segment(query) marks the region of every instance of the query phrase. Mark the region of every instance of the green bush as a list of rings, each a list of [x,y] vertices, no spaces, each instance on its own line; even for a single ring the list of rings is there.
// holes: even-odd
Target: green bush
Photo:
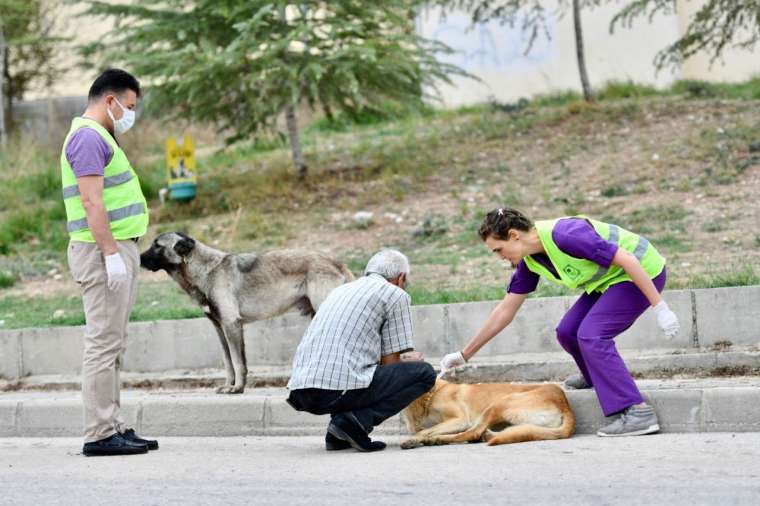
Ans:
[[[634,98],[657,95],[661,93],[656,88],[647,85],[637,84],[631,81],[610,81],[596,92],[596,96],[598,100],[614,100]]]
[[[582,100],[582,96],[577,92],[570,90],[556,92],[548,94],[535,96],[531,101],[531,104],[536,107],[549,107],[565,105]]]
[[[619,185],[614,185],[605,188],[601,190],[601,196],[610,198],[608,197],[624,196],[629,194],[631,192],[623,186]]]
[[[701,98],[714,97],[718,95],[718,90],[716,86],[706,81],[694,80],[680,80],[675,82],[671,88],[671,92],[696,98]]]
[[[16,276],[13,273],[5,271],[0,271],[0,288],[8,288],[14,286],[17,280]]]
[[[69,238],[65,228],[66,216],[63,201],[49,201],[36,206],[28,206],[9,212],[0,225],[0,254],[8,254],[12,252],[18,252],[27,243],[34,243],[43,245],[45,250],[64,251]]]
[[[675,82],[671,88],[671,92],[676,94],[689,96],[693,98],[710,98],[715,97],[747,100],[756,99],[760,99],[760,77],[754,77],[749,80],[737,83],[713,83],[705,81],[695,80],[682,80]]]

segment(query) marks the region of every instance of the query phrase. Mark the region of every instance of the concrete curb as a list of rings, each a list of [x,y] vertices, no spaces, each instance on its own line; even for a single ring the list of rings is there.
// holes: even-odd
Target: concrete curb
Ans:
[[[652,351],[624,350],[622,355],[631,373],[638,378],[702,377],[756,375],[760,376],[760,351],[748,350],[714,351],[708,350],[679,349],[669,350],[664,349]],[[478,357],[446,378],[461,382],[508,382],[561,381],[569,375],[577,372],[577,368],[571,357],[565,352],[554,353],[515,354],[489,357],[484,360]],[[225,383],[225,372],[220,369],[204,369],[200,370],[178,370],[155,373],[121,373],[123,389],[154,390],[160,389],[173,390],[212,389]],[[81,375],[42,375],[27,377],[12,381],[0,380],[0,392],[81,390]],[[280,366],[254,366],[249,369],[247,388],[281,387],[286,385],[291,372],[290,365]],[[439,359],[434,357],[426,359],[432,364],[439,364]]]
[[[708,351],[690,353],[684,350],[672,350],[667,353],[642,355],[636,350],[626,350],[621,353],[629,370],[634,377],[643,378],[669,377],[687,375],[699,377],[718,376],[736,376],[760,372],[760,352],[747,350],[722,352]],[[568,354],[547,353],[545,354],[534,354],[532,359],[522,358],[518,355],[501,357],[499,361],[493,360],[471,363],[455,371],[457,382],[469,383],[478,382],[510,382],[561,381],[570,375],[578,372],[576,364]]]
[[[128,424],[143,434],[151,436],[230,436],[323,435],[327,422],[327,416],[317,416],[295,411],[285,402],[286,389],[263,389],[257,392],[236,396],[220,396],[208,393],[173,393],[147,394],[130,391],[124,393],[122,401],[124,415]],[[755,378],[749,384],[737,386],[728,381],[716,381],[713,385],[685,384],[676,383],[664,388],[642,386],[642,392],[658,413],[663,432],[739,432],[760,431],[760,386]],[[45,437],[78,436],[82,434],[82,402],[78,394],[64,394],[24,395],[6,395],[0,398],[0,437]],[[605,423],[593,391],[568,391],[567,395],[576,414],[578,434],[593,433]],[[380,434],[406,434],[399,418],[395,417],[378,428]]]
[[[666,348],[698,349],[728,340],[737,346],[760,346],[760,328],[756,323],[760,299],[760,286],[697,290],[665,291],[664,296],[681,321],[681,334],[669,342],[660,334],[653,313],[649,310],[631,328],[615,340],[620,350],[633,349],[647,350]],[[181,369],[222,368],[221,351],[214,328],[205,318],[195,319],[130,323],[123,372],[157,372]],[[31,375],[80,374],[83,345],[83,327],[58,327],[0,331],[0,379],[13,380]],[[413,307],[416,348],[428,356],[439,356],[461,347],[477,331],[497,302],[496,301]],[[530,298],[510,326],[479,352],[479,357],[524,353],[561,352],[553,330],[576,297]],[[248,366],[289,365],[309,320],[294,314],[245,326]]]

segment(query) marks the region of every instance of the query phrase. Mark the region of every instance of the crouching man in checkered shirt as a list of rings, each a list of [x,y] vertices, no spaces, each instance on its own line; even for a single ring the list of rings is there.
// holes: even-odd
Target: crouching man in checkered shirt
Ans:
[[[401,354],[413,350],[410,296],[405,292],[406,280],[410,269],[408,259],[400,251],[386,249],[379,252],[370,259],[363,277],[334,289],[319,308],[296,351],[291,378],[288,385],[290,392],[288,403],[297,410],[319,415],[329,413],[331,417],[325,440],[327,450],[340,450],[352,447],[360,451],[375,451],[385,449],[385,442],[371,441],[369,434],[375,426],[397,413],[434,386],[436,375],[431,365],[422,361],[419,354],[412,360],[401,360]]]

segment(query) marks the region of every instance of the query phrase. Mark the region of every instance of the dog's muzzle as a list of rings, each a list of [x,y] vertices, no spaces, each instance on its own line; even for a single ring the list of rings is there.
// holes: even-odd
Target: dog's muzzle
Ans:
[[[156,272],[162,268],[161,262],[153,255],[149,252],[146,252],[140,255],[140,263],[141,267],[145,268],[153,272]]]

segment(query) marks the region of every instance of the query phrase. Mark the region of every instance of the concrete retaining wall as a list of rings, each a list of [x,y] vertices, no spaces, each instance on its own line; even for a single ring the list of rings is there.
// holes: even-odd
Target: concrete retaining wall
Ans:
[[[657,327],[653,313],[649,310],[627,331],[615,341],[620,349],[695,348],[727,340],[736,345],[751,346],[760,345],[760,286],[696,290],[667,291],[664,296],[681,321],[681,333],[674,340],[666,340]],[[123,370],[133,372],[157,372],[177,369],[222,368],[220,345],[213,327],[205,318],[195,319],[130,323],[128,344]],[[15,379],[29,375],[54,374],[77,374],[81,371],[82,343],[82,327],[60,327],[0,331],[0,378]],[[475,302],[458,304],[415,306],[413,312],[417,348],[429,357],[439,356],[462,347],[486,319],[497,302]],[[570,297],[528,299],[512,324],[481,351],[479,357],[517,353],[562,351],[556,341],[554,329],[575,298]],[[250,365],[288,365],[309,321],[293,313],[267,321],[248,325],[245,330],[247,356]]]

